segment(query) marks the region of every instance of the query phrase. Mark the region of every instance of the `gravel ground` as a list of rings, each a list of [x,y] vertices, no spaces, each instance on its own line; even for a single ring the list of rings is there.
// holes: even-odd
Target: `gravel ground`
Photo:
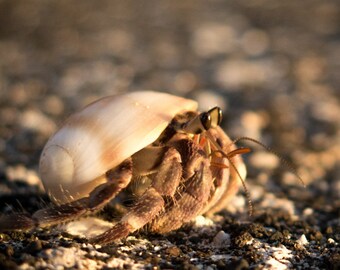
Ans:
[[[110,226],[110,212],[106,208],[99,215],[53,228],[26,233],[0,233],[0,269],[248,269],[340,269],[340,263],[340,64],[340,1],[311,0],[307,1],[182,1],[79,1],[1,0],[0,8],[0,212],[5,214],[15,211],[32,212],[50,203],[40,183],[37,168],[40,153],[45,142],[67,116],[97,98],[114,93],[145,89],[154,89],[199,100],[202,110],[217,104],[223,108],[225,116],[222,126],[232,138],[246,136],[254,138],[268,145],[294,165],[307,186],[303,187],[291,170],[271,155],[253,145],[254,152],[244,157],[249,173],[247,184],[255,211],[249,218],[244,191],[240,192],[226,209],[211,218],[198,217],[192,224],[167,235],[152,235],[142,230],[117,243],[107,247],[91,246],[85,238]]]

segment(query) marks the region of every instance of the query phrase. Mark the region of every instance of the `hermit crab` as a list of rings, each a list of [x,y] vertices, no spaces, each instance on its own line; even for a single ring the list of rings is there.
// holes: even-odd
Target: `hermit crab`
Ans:
[[[121,218],[112,228],[90,240],[94,243],[107,244],[122,238],[145,226],[150,232],[165,233],[177,229],[201,214],[211,214],[221,210],[238,190],[240,184],[246,176],[246,169],[240,155],[249,152],[249,148],[237,148],[234,143],[219,126],[222,116],[221,109],[217,107],[201,113],[196,110],[198,106],[195,101],[164,93],[149,91],[140,91],[103,98],[89,105],[79,112],[72,115],[56,133],[51,137],[42,151],[39,169],[43,184],[54,205],[38,211],[31,216],[16,214],[0,217],[0,230],[28,230],[38,227],[44,227],[72,220],[95,212],[101,209],[112,200],[123,201],[129,199],[129,204]]]

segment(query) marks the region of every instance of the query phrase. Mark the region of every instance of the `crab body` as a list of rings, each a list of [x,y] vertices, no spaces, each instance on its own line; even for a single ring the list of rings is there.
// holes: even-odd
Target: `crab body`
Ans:
[[[44,148],[40,162],[40,174],[45,187],[55,205],[38,211],[31,217],[15,215],[0,218],[0,230],[31,229],[37,226],[49,226],[101,210],[111,200],[124,199],[132,193],[133,202],[123,214],[119,222],[107,231],[91,240],[95,243],[108,244],[146,226],[152,232],[165,233],[177,229],[200,214],[211,214],[221,210],[237,191],[240,183],[239,178],[245,178],[246,170],[240,155],[227,155],[236,151],[236,146],[218,125],[221,119],[220,110],[216,108],[204,113],[198,113],[196,101],[163,93],[148,91],[144,91],[107,97],[93,103],[69,118],[57,133],[53,135]]]

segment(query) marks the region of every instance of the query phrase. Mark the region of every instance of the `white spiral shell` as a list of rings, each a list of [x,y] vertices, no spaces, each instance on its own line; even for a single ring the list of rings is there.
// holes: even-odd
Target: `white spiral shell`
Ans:
[[[164,93],[149,91],[141,91],[120,95],[116,95],[103,98],[89,105],[79,112],[71,116],[64,124],[48,141],[43,150],[40,160],[40,175],[45,188],[52,200],[57,203],[66,203],[87,196],[95,187],[105,181],[104,175],[109,170],[115,167],[127,158],[156,140],[176,114],[190,110],[197,110],[197,103],[192,100],[179,97]]]

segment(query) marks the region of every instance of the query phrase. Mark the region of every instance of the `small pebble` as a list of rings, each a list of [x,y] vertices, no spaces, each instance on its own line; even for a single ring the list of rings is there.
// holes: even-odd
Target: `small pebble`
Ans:
[[[156,252],[161,250],[161,247],[159,246],[155,246],[154,248],[154,252],[155,250]]]
[[[195,219],[195,226],[199,227],[204,226],[210,226],[214,225],[213,221],[208,218],[201,216],[197,216]]]
[[[335,242],[335,240],[331,238],[328,238],[327,241],[329,244],[334,244]]]
[[[279,164],[279,158],[273,154],[272,153],[264,152],[255,152],[257,153],[252,153],[251,157],[250,155],[250,160],[251,166],[262,169],[275,169]]]
[[[230,244],[230,234],[228,234],[221,230],[216,235],[213,240],[213,245],[216,247],[222,247],[229,246]]]
[[[301,245],[302,246],[303,246],[309,243],[305,235],[303,233],[301,236],[297,241],[297,243]]]
[[[201,91],[196,94],[194,98],[197,100],[201,110],[204,111],[208,110],[215,106],[217,106],[221,108],[223,112],[226,112],[227,110],[227,104],[225,99],[220,95],[210,90],[204,90],[206,91]]]
[[[166,249],[166,253],[167,253],[171,256],[176,257],[180,255],[181,254],[181,250],[177,247],[175,246],[171,246],[173,247],[170,247]]]
[[[314,212],[315,211],[311,208],[305,208],[303,211],[303,215],[305,216],[309,216],[313,214]]]

